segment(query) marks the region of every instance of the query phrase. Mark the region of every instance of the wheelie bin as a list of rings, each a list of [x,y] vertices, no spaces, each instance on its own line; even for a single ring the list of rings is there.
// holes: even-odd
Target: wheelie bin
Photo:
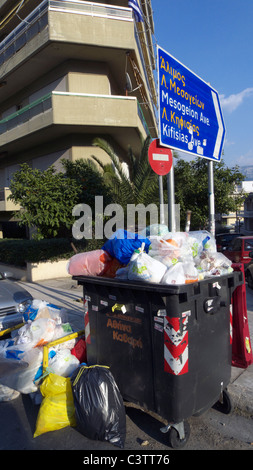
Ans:
[[[189,438],[190,428],[187,419],[194,415],[198,415],[215,405],[226,392],[226,388],[230,382],[232,349],[230,305],[233,291],[243,282],[242,272],[233,272],[227,275],[205,279],[191,284],[179,285],[165,285],[126,281],[100,277],[78,276],[72,277],[82,286],[85,309],[85,331],[87,346],[87,359],[89,364],[109,365],[124,400],[135,404],[164,418],[169,424],[160,430],[168,433],[168,444],[175,448],[184,446]],[[226,403],[229,398],[226,393]]]

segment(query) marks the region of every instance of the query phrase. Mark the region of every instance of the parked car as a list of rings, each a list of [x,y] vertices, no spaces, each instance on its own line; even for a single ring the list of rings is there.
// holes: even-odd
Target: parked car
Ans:
[[[240,262],[246,265],[252,261],[250,254],[253,250],[253,236],[240,236],[233,239],[227,249],[223,251],[224,255],[228,258],[234,262]]]
[[[239,236],[232,241],[227,249],[223,251],[224,255],[235,263],[239,262],[244,264],[245,276],[246,281],[251,289],[253,289],[253,236]]]
[[[247,266],[245,273],[245,277],[246,281],[247,282],[249,287],[251,288],[249,289],[253,289],[253,263],[251,263],[251,264]],[[253,256],[253,251],[252,253],[252,258]]]
[[[228,248],[228,247],[233,239],[238,237],[242,234],[238,233],[234,233],[236,232],[230,233],[221,233],[216,235],[216,241],[217,251],[221,252],[222,251]]]
[[[0,273],[0,330],[6,329],[15,325],[22,322],[23,314],[33,299],[30,293],[25,289],[20,286],[14,281],[10,279],[11,273]]]

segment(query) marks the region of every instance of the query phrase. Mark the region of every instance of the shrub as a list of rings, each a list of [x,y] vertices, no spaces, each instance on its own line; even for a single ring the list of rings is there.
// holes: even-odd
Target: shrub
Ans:
[[[74,250],[71,244],[72,241],[78,252],[89,251],[100,248],[103,244],[103,240],[83,240],[79,241],[70,239],[56,238],[52,239],[33,240],[9,239],[3,239],[0,243],[0,262],[3,263],[22,267],[26,266],[26,262],[35,262],[56,261],[62,259],[68,259],[74,255]]]

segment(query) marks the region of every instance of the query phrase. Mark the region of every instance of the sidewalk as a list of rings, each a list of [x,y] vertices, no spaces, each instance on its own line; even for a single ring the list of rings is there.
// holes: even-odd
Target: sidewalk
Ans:
[[[253,415],[253,363],[246,369],[232,367],[231,382],[228,388],[231,398],[235,407],[242,412],[248,414]],[[250,334],[251,346],[253,349],[253,291],[246,286],[247,311],[249,330]]]
[[[67,309],[69,322],[75,332],[76,331],[84,329],[84,314],[83,305],[81,301],[82,295],[82,286],[78,286],[76,281],[70,278],[48,280],[35,283],[16,281],[29,291],[35,299],[39,299],[54,303]],[[253,415],[253,363],[246,369],[232,367],[231,377],[231,381],[228,387],[228,391],[233,404],[240,412]],[[253,291],[246,286],[248,320],[251,342],[251,346],[253,346]]]

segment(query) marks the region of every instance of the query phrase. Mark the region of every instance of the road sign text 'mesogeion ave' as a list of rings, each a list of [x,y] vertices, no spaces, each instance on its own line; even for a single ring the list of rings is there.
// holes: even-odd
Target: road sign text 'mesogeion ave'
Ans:
[[[218,93],[207,83],[200,78],[176,59],[158,46],[157,50],[158,64],[158,83],[159,105],[159,130],[160,144],[170,148],[189,153],[193,155],[216,161],[220,161],[225,135],[225,128],[220,105]]]

